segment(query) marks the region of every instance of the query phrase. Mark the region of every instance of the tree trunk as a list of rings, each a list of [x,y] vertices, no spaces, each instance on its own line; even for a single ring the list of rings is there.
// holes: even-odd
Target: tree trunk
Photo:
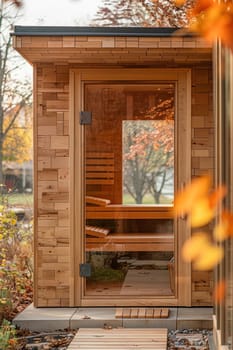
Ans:
[[[3,185],[4,183],[3,168],[3,151],[2,153],[3,146],[3,142],[0,136],[0,185]]]

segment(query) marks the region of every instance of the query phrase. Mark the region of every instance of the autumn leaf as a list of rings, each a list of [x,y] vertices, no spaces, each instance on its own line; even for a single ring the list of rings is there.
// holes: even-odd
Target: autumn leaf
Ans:
[[[209,206],[213,208],[217,206],[220,201],[224,198],[227,192],[226,186],[222,185],[223,186],[220,186],[213,192],[209,195]]]
[[[223,302],[225,299],[226,293],[226,289],[227,285],[225,280],[220,280],[222,281],[219,281],[215,287],[214,291],[213,296],[214,301],[217,303]]]
[[[215,226],[213,234],[215,239],[220,242],[223,241],[228,238],[233,236],[233,213],[232,213],[228,211],[224,210],[221,215],[221,217],[218,224]]]
[[[202,250],[199,255],[197,259],[194,262],[194,269],[201,270],[210,270],[214,268],[222,259],[224,255],[224,251],[222,247],[211,244],[205,247],[205,250]]]
[[[186,2],[186,0],[175,0],[175,4],[178,8],[179,7],[183,6]]]
[[[218,204],[224,197],[226,193],[226,189],[225,186],[219,186],[216,190],[211,193],[210,192],[211,179],[210,176],[204,176],[193,180],[191,184],[186,187],[183,191],[177,194],[175,201],[174,211],[176,216],[186,214],[190,214],[190,223],[192,227],[197,227],[202,226],[207,224],[214,218],[216,209]]]
[[[211,208],[208,197],[203,197],[205,198],[201,198],[195,202],[191,209],[190,222],[192,227],[196,227],[203,226],[207,224],[214,218],[215,214],[215,208]]]
[[[216,213],[215,211],[216,211],[217,206],[224,197],[226,194],[226,187],[224,186],[219,186],[215,191],[211,193],[206,196],[196,200],[193,205],[191,209],[191,226],[194,227],[202,226],[208,224],[214,217]]]
[[[195,32],[204,37],[207,41],[212,42],[217,38],[220,38],[225,46],[226,46],[233,50],[233,38],[232,34],[233,30],[233,4],[228,2],[223,2],[219,3],[209,0],[199,0],[196,4],[192,10],[190,15],[191,19],[189,29],[194,32]]]
[[[212,0],[199,0],[197,1],[196,1],[191,13],[192,13],[192,16],[196,16],[202,12],[207,10],[208,9],[212,6],[214,5],[214,1]]]
[[[187,262],[190,262],[198,258],[201,252],[207,248],[208,248],[210,244],[209,239],[206,233],[202,232],[198,233],[197,233],[185,241],[185,242],[182,248],[182,255],[183,259]]]
[[[181,215],[185,213],[189,213],[192,209],[196,202],[201,198],[205,197],[208,193],[210,188],[211,182],[211,177],[207,175],[202,177],[196,178],[188,185],[185,188],[185,189],[177,194],[175,199],[174,206],[175,213],[177,216]]]
[[[216,241],[220,242],[223,241],[228,238],[228,222],[224,221],[220,221],[214,228],[213,235]]]
[[[183,259],[187,262],[193,262],[195,270],[208,270],[212,269],[220,262],[223,257],[224,252],[222,247],[214,245],[210,240],[206,233],[200,232],[195,234],[185,242],[182,248],[182,255]]]

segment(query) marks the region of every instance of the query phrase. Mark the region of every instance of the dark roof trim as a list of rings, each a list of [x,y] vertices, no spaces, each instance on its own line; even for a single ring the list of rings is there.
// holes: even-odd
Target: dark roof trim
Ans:
[[[136,36],[145,37],[169,37],[179,28],[156,28],[128,27],[129,28],[121,27],[79,27],[71,26],[73,27],[53,26],[15,26],[12,35],[19,36],[117,36],[138,37]]]

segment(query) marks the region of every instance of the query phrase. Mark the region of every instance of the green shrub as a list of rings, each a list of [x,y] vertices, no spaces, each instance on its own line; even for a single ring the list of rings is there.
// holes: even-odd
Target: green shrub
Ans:
[[[9,321],[5,320],[4,319],[0,328],[0,349],[2,350],[6,350],[15,349],[15,346],[17,342],[15,335],[15,330],[14,326],[11,325]]]
[[[0,324],[2,319],[12,319],[17,312],[22,311],[26,304],[31,303],[32,285],[32,229],[30,224],[26,226],[22,223],[17,222],[17,217],[11,210],[8,205],[5,197],[0,198],[0,279]]]

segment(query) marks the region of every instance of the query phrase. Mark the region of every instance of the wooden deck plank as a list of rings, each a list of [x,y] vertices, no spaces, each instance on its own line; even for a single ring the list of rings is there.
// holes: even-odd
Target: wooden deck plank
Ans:
[[[167,329],[163,328],[153,328],[147,329],[138,328],[134,329],[130,328],[115,328],[111,329],[91,328],[92,329],[84,328],[80,328],[68,348],[68,350],[85,349],[89,349],[94,350],[103,349],[114,350],[112,349],[124,350],[128,350],[137,348],[143,350],[149,349],[160,350],[165,350],[167,347]]]

